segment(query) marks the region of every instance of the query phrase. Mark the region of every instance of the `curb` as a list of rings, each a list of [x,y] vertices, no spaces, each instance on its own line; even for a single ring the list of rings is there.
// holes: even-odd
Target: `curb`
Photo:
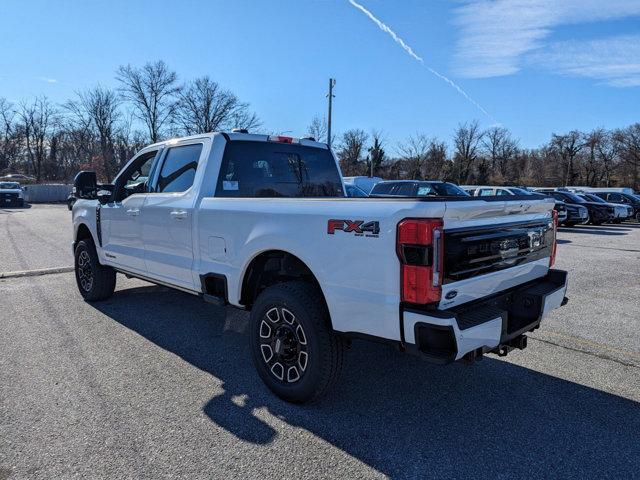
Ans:
[[[0,279],[11,278],[15,278],[37,276],[51,274],[65,273],[74,271],[74,266],[66,266],[64,267],[59,267],[40,269],[28,270],[22,271],[4,272],[0,272]]]

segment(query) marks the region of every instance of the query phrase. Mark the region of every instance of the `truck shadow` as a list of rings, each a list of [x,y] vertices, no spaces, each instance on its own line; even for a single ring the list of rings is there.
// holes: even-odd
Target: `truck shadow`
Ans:
[[[265,410],[287,423],[309,432],[390,477],[469,477],[473,476],[542,478],[571,476],[587,478],[637,475],[637,463],[640,453],[640,405],[632,401],[492,358],[487,358],[473,366],[456,364],[445,367],[432,366],[421,359],[402,354],[384,345],[356,342],[348,353],[342,379],[329,397],[312,406],[293,406],[272,395],[261,382],[251,363],[247,332],[248,316],[245,312],[208,305],[195,297],[160,287],[150,286],[117,291],[112,301],[95,304],[96,308],[119,323],[223,382],[224,393],[212,397],[202,408],[211,421],[243,440],[255,444],[270,444],[279,434],[278,429],[263,421],[255,409]]]

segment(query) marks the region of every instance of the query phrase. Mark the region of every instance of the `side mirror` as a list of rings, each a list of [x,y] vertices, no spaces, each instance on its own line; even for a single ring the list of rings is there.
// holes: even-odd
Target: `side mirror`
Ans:
[[[97,192],[97,198],[100,204],[103,205],[107,204],[110,200],[112,195],[110,191],[105,190],[101,190]]]
[[[83,198],[92,199],[96,198],[97,190],[97,180],[96,173],[92,171],[81,171],[75,176],[74,181],[74,186],[76,194],[79,198]]]

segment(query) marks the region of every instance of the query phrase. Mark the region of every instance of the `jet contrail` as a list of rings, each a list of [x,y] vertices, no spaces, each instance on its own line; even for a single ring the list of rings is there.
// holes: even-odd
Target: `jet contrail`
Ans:
[[[368,10],[363,6],[354,0],[348,0],[350,4],[362,12],[384,32],[391,36],[393,40],[403,48],[410,56],[423,65],[434,75],[447,83],[456,90],[475,106],[484,114],[492,120],[496,121],[481,105],[467,94],[463,89],[450,79],[425,64],[423,58],[416,54],[410,46],[392,30],[385,24],[377,18]]]

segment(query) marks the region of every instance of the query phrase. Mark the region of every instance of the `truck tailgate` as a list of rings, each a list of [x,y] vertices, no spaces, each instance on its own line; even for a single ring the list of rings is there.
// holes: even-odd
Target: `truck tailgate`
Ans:
[[[444,246],[442,294],[439,308],[444,309],[482,298],[546,275],[555,237],[552,213],[554,202],[546,199],[502,201],[494,198],[490,200],[447,201],[444,220]]]

